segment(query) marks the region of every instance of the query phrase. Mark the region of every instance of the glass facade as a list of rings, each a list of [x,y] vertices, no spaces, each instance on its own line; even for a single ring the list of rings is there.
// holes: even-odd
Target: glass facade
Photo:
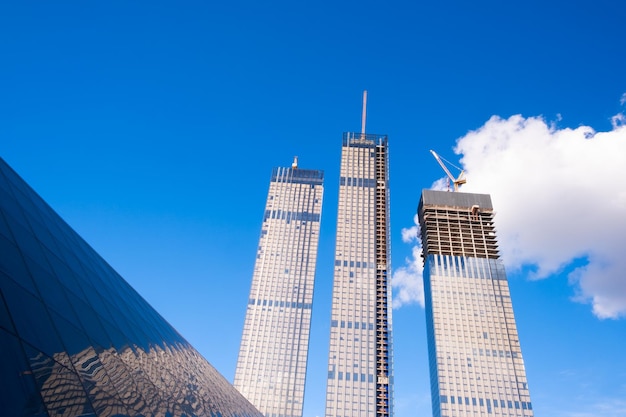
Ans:
[[[506,274],[498,251],[491,198],[487,195],[424,190],[418,209],[424,255],[424,281],[433,417],[446,417],[483,416],[532,417],[533,413]]]
[[[295,165],[291,168],[275,168],[272,173],[259,242],[234,382],[235,387],[267,417],[301,417],[302,413],[310,330],[314,284],[323,194],[323,171],[298,169]]]
[[[389,244],[389,203],[387,137],[383,135],[344,133],[340,174],[339,201],[336,240],[326,401],[326,417],[379,417],[392,415],[392,343],[391,298]]]
[[[4,161],[0,159],[0,348],[0,374],[3,378],[0,393],[0,416],[187,416],[220,416],[261,417],[260,413],[233,387],[17,175]]]

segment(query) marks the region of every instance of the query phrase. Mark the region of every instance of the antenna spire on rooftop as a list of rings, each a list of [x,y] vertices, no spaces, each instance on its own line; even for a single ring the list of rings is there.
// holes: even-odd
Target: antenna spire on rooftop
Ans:
[[[364,90],[363,95],[362,117],[361,135],[364,136],[365,134],[366,118],[367,98],[367,90]]]

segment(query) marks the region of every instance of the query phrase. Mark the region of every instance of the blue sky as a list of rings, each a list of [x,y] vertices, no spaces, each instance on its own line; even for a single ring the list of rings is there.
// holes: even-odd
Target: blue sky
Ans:
[[[369,90],[367,132],[389,134],[390,153],[392,254],[397,280],[394,320],[396,417],[431,415],[424,312],[420,305],[419,266],[415,261],[414,216],[421,189],[431,187],[444,174],[428,151],[432,149],[468,171],[467,191],[492,193],[503,256],[509,268],[510,285],[535,413],[557,417],[626,416],[626,358],[623,354],[626,334],[626,281],[621,274],[626,237],[626,188],[620,178],[626,162],[624,25],[626,6],[616,1],[532,1],[518,2],[258,2],[238,1],[226,2],[2,2],[0,10],[0,155],[230,381],[233,376],[271,168],[289,165],[296,154],[302,168],[324,169],[326,178],[304,417],[323,416],[341,133],[360,129],[361,91]]]

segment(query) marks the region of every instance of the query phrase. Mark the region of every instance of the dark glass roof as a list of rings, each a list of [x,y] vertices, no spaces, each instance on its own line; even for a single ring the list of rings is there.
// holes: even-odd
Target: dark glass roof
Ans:
[[[0,352],[0,374],[3,380],[0,392],[0,416],[183,416],[262,417],[260,413],[223,377],[5,163],[0,158]]]

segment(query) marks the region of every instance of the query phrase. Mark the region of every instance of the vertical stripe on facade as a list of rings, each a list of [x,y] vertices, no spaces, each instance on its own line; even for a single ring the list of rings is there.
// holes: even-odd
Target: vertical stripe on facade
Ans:
[[[326,403],[326,417],[386,416],[391,415],[393,378],[392,372],[391,313],[389,238],[388,234],[389,224],[387,136],[346,133],[343,138],[340,175],[339,200],[336,241]]]
[[[301,417],[302,413],[314,285],[323,193],[323,171],[289,168],[275,168],[272,173],[259,242],[234,382],[236,388],[267,417]]]
[[[424,255],[424,281],[433,417],[469,416],[518,417],[532,417],[533,413],[507,279],[497,246],[493,209],[489,195],[444,192],[425,190],[418,208]]]

